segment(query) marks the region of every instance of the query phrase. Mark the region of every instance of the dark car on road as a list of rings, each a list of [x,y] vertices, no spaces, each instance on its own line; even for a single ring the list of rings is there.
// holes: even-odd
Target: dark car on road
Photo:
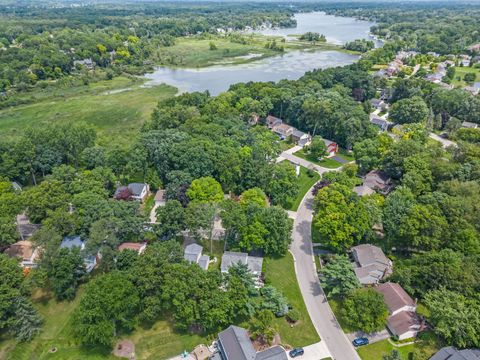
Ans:
[[[361,337],[353,340],[353,345],[357,347],[370,344],[368,338],[362,337]]]
[[[304,354],[304,349],[302,348],[296,348],[292,350],[289,353],[289,354],[291,358],[296,358],[294,357],[300,356]]]

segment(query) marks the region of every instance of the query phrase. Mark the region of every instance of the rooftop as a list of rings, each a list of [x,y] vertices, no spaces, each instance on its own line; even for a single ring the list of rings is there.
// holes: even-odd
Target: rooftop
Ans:
[[[453,348],[455,347],[445,347],[441,349],[434,355],[429,360],[480,360],[480,349],[468,349],[460,350]]]
[[[416,312],[404,311],[399,312],[399,313],[389,317],[388,322],[389,327],[397,334],[403,334],[410,330],[417,329],[418,331],[422,327],[422,323]]]
[[[142,183],[130,183],[129,185],[128,183],[128,188],[132,193],[133,196],[139,196],[143,193],[142,192],[147,185],[148,184]]]
[[[392,313],[406,306],[414,307],[416,305],[414,300],[410,297],[400,285],[396,283],[387,282],[376,287],[375,290],[382,294],[384,298],[386,304],[389,309],[390,313]]]
[[[123,243],[118,246],[118,250],[121,251],[128,249],[129,250],[133,250],[139,252],[145,245],[145,243],[140,243],[127,242]]]
[[[78,247],[81,249],[83,249],[85,245],[83,240],[81,240],[80,236],[67,236],[69,237],[64,237],[61,243],[60,248],[68,248],[70,249],[74,247]]]
[[[11,245],[6,249],[4,253],[9,256],[12,257],[17,257],[22,259],[23,260],[30,260],[33,254],[34,250],[33,244],[30,241],[27,240],[23,241],[18,241],[18,242]]]

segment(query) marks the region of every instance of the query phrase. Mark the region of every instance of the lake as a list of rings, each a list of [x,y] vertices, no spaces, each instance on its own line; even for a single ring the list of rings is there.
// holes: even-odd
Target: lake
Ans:
[[[288,52],[280,55],[250,62],[245,64],[218,65],[202,68],[189,68],[175,69],[167,67],[159,67],[152,73],[144,75],[148,80],[144,86],[152,86],[164,83],[177,87],[180,92],[209,91],[212,96],[227,90],[233,84],[241,82],[258,81],[266,82],[271,81],[276,82],[283,79],[297,80],[307,71],[351,64],[358,60],[359,56],[331,50],[325,51],[299,50]],[[302,34],[309,31],[324,34],[328,42],[339,44],[361,38],[369,39],[369,30],[373,23],[357,20],[353,18],[331,16],[321,12],[295,14],[298,27],[292,28],[263,30],[258,32],[266,35],[286,36],[296,34]]]

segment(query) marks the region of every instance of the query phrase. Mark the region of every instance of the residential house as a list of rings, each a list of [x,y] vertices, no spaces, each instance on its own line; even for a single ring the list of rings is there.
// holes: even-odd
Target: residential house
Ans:
[[[467,86],[463,88],[464,90],[469,92],[470,93],[475,96],[479,94],[480,92],[480,88],[477,88],[473,86]]]
[[[165,206],[166,202],[165,191],[164,189],[159,189],[156,193],[154,199],[156,207],[157,206]]]
[[[289,125],[285,124],[277,124],[279,125],[275,125],[272,129],[273,132],[279,136],[282,140],[287,138],[292,135],[295,128]]]
[[[476,44],[475,44],[469,47],[469,50],[472,52],[480,52],[480,43]]]
[[[20,235],[20,239],[22,240],[26,240],[30,238],[40,227],[40,225],[30,223],[30,222],[25,213],[17,215],[16,220],[17,226],[17,230]]]
[[[371,195],[376,192],[372,189],[364,185],[360,185],[353,188],[353,191],[359,196],[366,196]]]
[[[131,183],[126,186],[122,186],[118,187],[114,194],[114,198],[119,199],[123,199],[124,193],[128,191],[130,199],[136,200],[141,202],[145,201],[148,196],[150,192],[149,184],[143,183]]]
[[[140,243],[126,242],[121,244],[117,247],[120,252],[124,250],[131,250],[136,251],[140,256],[146,250],[147,244],[146,242]]]
[[[292,137],[293,142],[300,146],[305,146],[310,140],[311,142],[311,138],[310,134],[305,133],[295,128],[291,135]]]
[[[266,124],[269,129],[271,129],[275,126],[282,124],[283,122],[282,120],[278,118],[271,115],[268,115],[266,119]]]
[[[207,270],[209,265],[210,258],[206,255],[202,255],[203,247],[197,244],[193,243],[194,244],[187,245],[184,250],[184,259],[189,262],[198,264],[203,270]]]
[[[85,248],[85,241],[82,240],[80,236],[67,236],[69,237],[64,237],[60,245],[60,248],[64,248],[71,249],[76,247],[83,251]],[[96,266],[98,261],[97,257],[98,253],[97,256],[89,255],[84,255],[83,258],[85,267],[87,272],[90,273]]]
[[[246,253],[225,251],[222,257],[221,266],[221,273],[227,273],[230,267],[239,264],[246,264],[248,268],[254,277],[257,287],[261,287],[263,285],[261,279],[263,259],[262,257],[258,257],[250,256]]]
[[[327,154],[328,152],[329,156],[333,156],[337,153],[339,149],[338,144],[332,141],[325,139],[323,139],[323,140],[327,147]]]
[[[368,187],[385,195],[391,191],[393,187],[390,178],[383,171],[379,170],[373,170],[366,174],[364,178],[363,185]]]
[[[430,358],[430,360],[480,360],[480,349],[467,349],[459,350],[451,346],[445,347],[441,349]]]
[[[386,132],[389,128],[393,126],[393,123],[387,120],[377,116],[373,115],[371,116],[370,117],[370,123],[373,125],[377,126],[380,130],[382,132]]]
[[[402,340],[415,337],[419,331],[423,330],[424,326],[423,322],[416,313],[416,303],[405,291],[399,284],[388,282],[375,287],[375,290],[383,295],[385,303],[387,306],[389,312],[389,316],[387,319],[387,327],[392,334]]]
[[[91,58],[85,58],[87,59],[79,60],[75,60],[73,64],[75,66],[73,67],[82,66],[88,69],[88,70],[92,70],[93,69],[95,64]]]
[[[479,126],[479,124],[465,121],[463,121],[461,126],[462,128],[466,128],[477,129]]]
[[[39,251],[38,247],[34,247],[31,241],[26,240],[22,240],[15,243],[10,246],[3,252],[10,257],[20,259],[20,265],[25,268],[32,268],[37,266],[36,261],[39,257]]]
[[[246,330],[243,328],[232,325],[218,334],[217,346],[218,350],[211,358],[213,360],[287,360],[288,358],[285,349],[278,345],[262,351],[258,352],[255,350]]]
[[[382,250],[378,247],[370,244],[362,244],[352,248],[352,255],[354,262],[354,272],[362,285],[369,285],[378,283],[392,273],[393,264],[384,254]]]
[[[372,99],[371,98],[370,103],[375,109],[382,111],[385,110],[387,105],[383,100],[379,99]]]

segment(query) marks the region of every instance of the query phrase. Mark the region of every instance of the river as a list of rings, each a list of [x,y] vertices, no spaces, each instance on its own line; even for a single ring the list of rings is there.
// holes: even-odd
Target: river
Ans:
[[[258,81],[278,81],[282,79],[294,80],[299,78],[307,71],[351,64],[358,60],[358,56],[337,51],[325,50],[314,51],[310,50],[297,50],[287,52],[283,54],[243,64],[219,65],[196,69],[191,68],[175,69],[167,67],[159,67],[152,73],[144,75],[148,80],[144,86],[152,86],[164,83],[177,87],[180,92],[209,91],[212,96],[227,90],[233,84],[241,82]],[[309,31],[324,34],[329,42],[339,45],[360,38],[369,39],[369,30],[373,23],[346,17],[336,17],[320,12],[302,13],[294,15],[297,22],[297,28],[270,29],[258,32],[267,35],[285,36],[305,33]]]

